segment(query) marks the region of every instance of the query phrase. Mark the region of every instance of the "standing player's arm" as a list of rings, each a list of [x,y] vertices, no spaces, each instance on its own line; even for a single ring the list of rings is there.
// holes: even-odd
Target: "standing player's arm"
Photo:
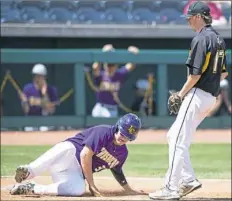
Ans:
[[[128,48],[128,52],[132,53],[136,55],[139,53],[139,49],[137,47],[133,46],[129,46]],[[129,72],[133,70],[134,70],[134,69],[136,65],[133,63],[127,63],[125,66],[125,67]]]
[[[93,177],[92,166],[92,158],[94,154],[94,153],[88,146],[84,146],[84,147],[81,152],[80,155],[81,167],[82,165],[83,172],[87,182],[88,182],[89,186],[93,192],[94,195],[100,194],[99,190],[97,188],[94,183]]]
[[[182,98],[187,94],[189,90],[191,90],[196,83],[197,83],[201,76],[202,75],[189,75],[187,80],[183,87],[182,88],[179,93],[179,96]]]
[[[188,65],[189,71],[189,75],[186,82],[182,88],[179,93],[179,96],[182,98],[189,92],[199,80],[201,77],[202,73],[204,73],[208,66],[209,61],[210,57],[210,53],[208,53],[207,42],[205,38],[203,37],[196,37],[192,40],[191,47],[191,52],[186,62],[187,67]]]
[[[93,75],[96,77],[100,76],[101,70],[101,64],[98,62],[94,62],[92,66],[93,71]]]
[[[130,72],[135,69],[135,64],[131,63],[127,63],[125,66],[125,68],[126,68],[128,72]]]

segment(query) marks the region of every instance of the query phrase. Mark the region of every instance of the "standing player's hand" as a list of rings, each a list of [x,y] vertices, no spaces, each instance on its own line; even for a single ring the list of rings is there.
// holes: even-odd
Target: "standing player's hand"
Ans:
[[[129,46],[128,49],[128,51],[134,54],[138,54],[139,53],[139,49],[137,47],[133,46]]]

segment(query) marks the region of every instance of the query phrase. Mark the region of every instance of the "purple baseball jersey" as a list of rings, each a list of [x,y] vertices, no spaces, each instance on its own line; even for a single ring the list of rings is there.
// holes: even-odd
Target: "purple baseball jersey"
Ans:
[[[96,93],[97,102],[104,104],[115,105],[117,105],[112,95],[111,91],[118,92],[120,89],[122,83],[124,82],[125,78],[129,71],[123,66],[116,71],[113,76],[110,76],[103,70],[99,76],[94,78],[95,83],[99,88],[101,90]]]
[[[80,157],[80,153],[85,145],[92,149],[94,153],[92,160],[92,171],[94,172],[98,172],[105,169],[109,169],[113,168],[117,170],[117,171],[121,171],[124,163],[127,158],[128,154],[128,151],[126,145],[121,145],[123,146],[115,145],[113,142],[114,138],[114,134],[117,132],[116,126],[104,125],[100,125],[98,126],[92,127],[88,129],[84,130],[73,137],[67,139],[67,141],[69,141],[73,143],[76,148],[76,157],[80,164],[81,164]]]
[[[30,102],[31,97],[32,98],[40,100],[42,97],[41,91],[38,90],[34,84],[35,83],[29,83],[25,85],[23,89],[23,92]],[[47,88],[47,92],[49,100],[52,102],[59,102],[59,98],[58,96],[57,89],[55,87],[49,86]],[[30,103],[30,107],[28,115],[35,116],[39,115],[38,116],[42,115],[43,111],[42,107],[37,105],[31,105]]]

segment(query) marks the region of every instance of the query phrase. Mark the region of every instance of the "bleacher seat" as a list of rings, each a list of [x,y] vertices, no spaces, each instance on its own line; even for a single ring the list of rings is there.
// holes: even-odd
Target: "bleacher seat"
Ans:
[[[104,18],[108,24],[109,23],[124,24],[130,23],[129,22],[129,18],[127,12],[122,9],[118,8],[108,8],[104,13]]]
[[[164,23],[179,24],[186,24],[186,20],[185,19],[180,17],[182,14],[181,12],[173,8],[164,8],[166,9],[162,9],[159,14],[160,14],[160,18],[162,19]]]
[[[0,2],[1,4],[1,23],[17,23],[22,22],[21,18],[20,17],[20,12],[18,8],[17,7],[17,2],[9,0],[4,0]]]
[[[98,24],[103,22],[103,14],[100,12],[99,12],[92,8],[79,8],[77,12],[76,13],[77,16],[76,20],[71,21],[74,23],[86,23],[90,24],[94,23]]]
[[[144,8],[145,9],[150,9],[148,10],[153,11],[155,9],[155,5],[154,1],[133,1],[131,2],[132,8],[132,10]]]
[[[179,12],[183,12],[184,6],[186,3],[182,1],[168,0],[162,0],[164,1],[160,0],[162,1],[157,1],[153,2],[155,3],[155,8],[159,10],[160,11],[164,9],[171,8],[178,10]]]
[[[145,8],[137,8],[132,11],[132,18],[133,22],[141,24],[146,24],[157,23],[157,20],[159,20],[159,16],[155,12],[151,12],[149,9]]]
[[[118,24],[129,24],[127,23],[144,24],[186,24],[185,19],[179,17],[183,12],[184,7],[188,1],[168,0],[130,0],[126,1],[120,0],[98,0],[100,1],[92,0],[1,0],[1,23],[74,23],[80,23],[111,24],[115,23]],[[229,5],[221,3],[223,12],[228,21],[231,15],[231,9]]]
[[[104,18],[106,21],[106,23],[126,24],[129,23],[130,23],[129,14],[129,1],[122,1],[112,0],[110,1],[100,1],[101,8],[104,13]]]
[[[74,19],[76,19],[76,16],[75,12],[77,8],[76,1],[66,0],[67,1],[51,0],[53,1],[49,1],[49,7],[48,12],[49,20],[50,18],[53,23],[66,23],[70,22]]]
[[[18,7],[20,10],[21,19],[25,22],[36,23],[48,23],[51,21],[48,19],[47,8],[48,10],[48,5],[46,1],[21,1],[18,3]]]
[[[64,8],[52,8],[50,9],[49,10],[49,15],[48,13],[49,19],[52,21],[50,22],[57,23],[66,23],[71,22],[76,15],[72,12],[71,12],[68,10]]]
[[[158,23],[159,21],[159,16],[157,12],[156,13],[155,5],[154,1],[133,1],[132,4],[132,8],[131,12],[133,21],[135,23],[151,24]]]
[[[99,2],[97,1],[76,1],[77,8],[75,11],[76,17],[77,18],[73,20],[72,23],[86,23],[90,24],[95,23],[102,23],[103,21],[103,15],[101,11],[100,12],[100,7],[101,7]]]
[[[130,1],[119,1],[111,0],[109,1],[100,1],[100,3],[101,7],[107,10],[110,9],[117,9],[115,8],[123,10],[124,12],[128,12],[130,8]]]
[[[75,1],[76,3],[77,9],[83,8],[87,9],[85,8],[91,8],[97,11],[99,11],[101,7],[101,5],[99,1]]]

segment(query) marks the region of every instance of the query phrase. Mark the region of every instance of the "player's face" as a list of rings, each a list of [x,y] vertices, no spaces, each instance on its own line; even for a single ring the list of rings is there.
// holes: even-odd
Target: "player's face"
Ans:
[[[196,30],[195,25],[196,27],[196,16],[189,16],[187,19],[187,20],[189,24],[193,30]]]
[[[115,135],[115,142],[116,144],[121,146],[122,145],[126,144],[129,140],[129,139],[124,136],[118,131]]]
[[[35,75],[34,79],[37,85],[39,86],[43,86],[46,80],[45,76],[39,75]]]
[[[196,14],[198,15],[191,16],[187,18],[189,24],[193,30],[199,32],[201,29],[203,25],[204,27],[204,22],[201,15],[200,14]]]
[[[108,64],[106,65],[105,66],[105,70],[109,71],[108,72],[112,74],[113,73],[117,70],[118,66],[119,65],[113,64]]]

